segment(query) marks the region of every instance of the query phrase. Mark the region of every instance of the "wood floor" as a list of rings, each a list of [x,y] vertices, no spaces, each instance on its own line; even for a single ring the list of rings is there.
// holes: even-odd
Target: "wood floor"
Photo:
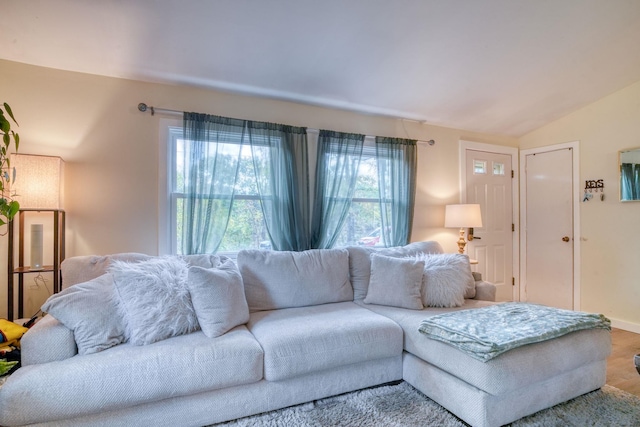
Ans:
[[[619,329],[612,329],[612,353],[607,362],[607,384],[640,397],[640,374],[636,371],[633,359],[634,354],[640,354],[640,334],[637,334]]]

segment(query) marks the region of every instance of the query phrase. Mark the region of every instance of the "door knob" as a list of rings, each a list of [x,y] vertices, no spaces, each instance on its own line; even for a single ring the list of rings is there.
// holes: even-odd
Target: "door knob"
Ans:
[[[562,239],[563,242],[569,242],[570,240],[571,239],[567,236],[564,236]]]

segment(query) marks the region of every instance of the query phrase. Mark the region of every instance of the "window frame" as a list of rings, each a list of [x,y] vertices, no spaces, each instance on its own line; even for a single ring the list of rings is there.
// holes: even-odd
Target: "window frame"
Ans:
[[[183,119],[172,119],[160,118],[159,138],[160,146],[159,154],[158,231],[158,251],[159,255],[178,254],[177,229],[177,209],[179,200],[187,198],[185,193],[177,191],[177,166],[175,157],[177,140],[183,136]],[[318,129],[307,128],[307,135],[309,143],[309,153],[308,157],[310,178],[310,189],[314,188],[317,163],[316,151],[318,134]],[[376,158],[375,145],[375,137],[366,135],[363,148],[363,154]],[[379,195],[378,198],[354,197],[351,203],[373,203],[379,205],[380,201]],[[245,200],[260,201],[260,195],[235,194],[234,199],[239,200]],[[234,251],[219,251],[215,254],[227,256],[235,260],[238,253]]]

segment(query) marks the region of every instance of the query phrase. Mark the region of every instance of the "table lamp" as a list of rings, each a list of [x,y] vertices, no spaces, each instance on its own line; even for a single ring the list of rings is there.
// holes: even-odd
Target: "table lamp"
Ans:
[[[473,240],[473,227],[482,227],[482,221],[480,205],[478,204],[454,204],[445,206],[445,222],[444,226],[448,228],[460,228],[460,233],[458,242],[459,253],[463,255],[467,239],[468,240]],[[465,228],[469,229],[468,237],[465,240]]]

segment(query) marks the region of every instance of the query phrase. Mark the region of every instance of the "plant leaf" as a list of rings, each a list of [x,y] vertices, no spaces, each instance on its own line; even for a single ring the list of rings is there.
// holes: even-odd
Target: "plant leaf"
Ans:
[[[12,219],[18,212],[20,208],[20,206],[18,202],[14,200],[9,203],[9,209],[8,216],[7,214],[8,219]]]
[[[0,129],[4,132],[6,133],[10,131],[11,126],[9,121],[3,116],[0,116]]]
[[[14,138],[15,147],[16,151],[18,150],[19,146],[20,138],[18,133],[13,132]]]
[[[4,375],[10,371],[18,362],[17,361],[7,362],[5,361],[7,360],[4,360],[0,362],[0,375]]]
[[[6,111],[16,124],[17,125],[19,126],[15,118],[14,117],[10,106],[5,102],[4,105],[4,107]]]

